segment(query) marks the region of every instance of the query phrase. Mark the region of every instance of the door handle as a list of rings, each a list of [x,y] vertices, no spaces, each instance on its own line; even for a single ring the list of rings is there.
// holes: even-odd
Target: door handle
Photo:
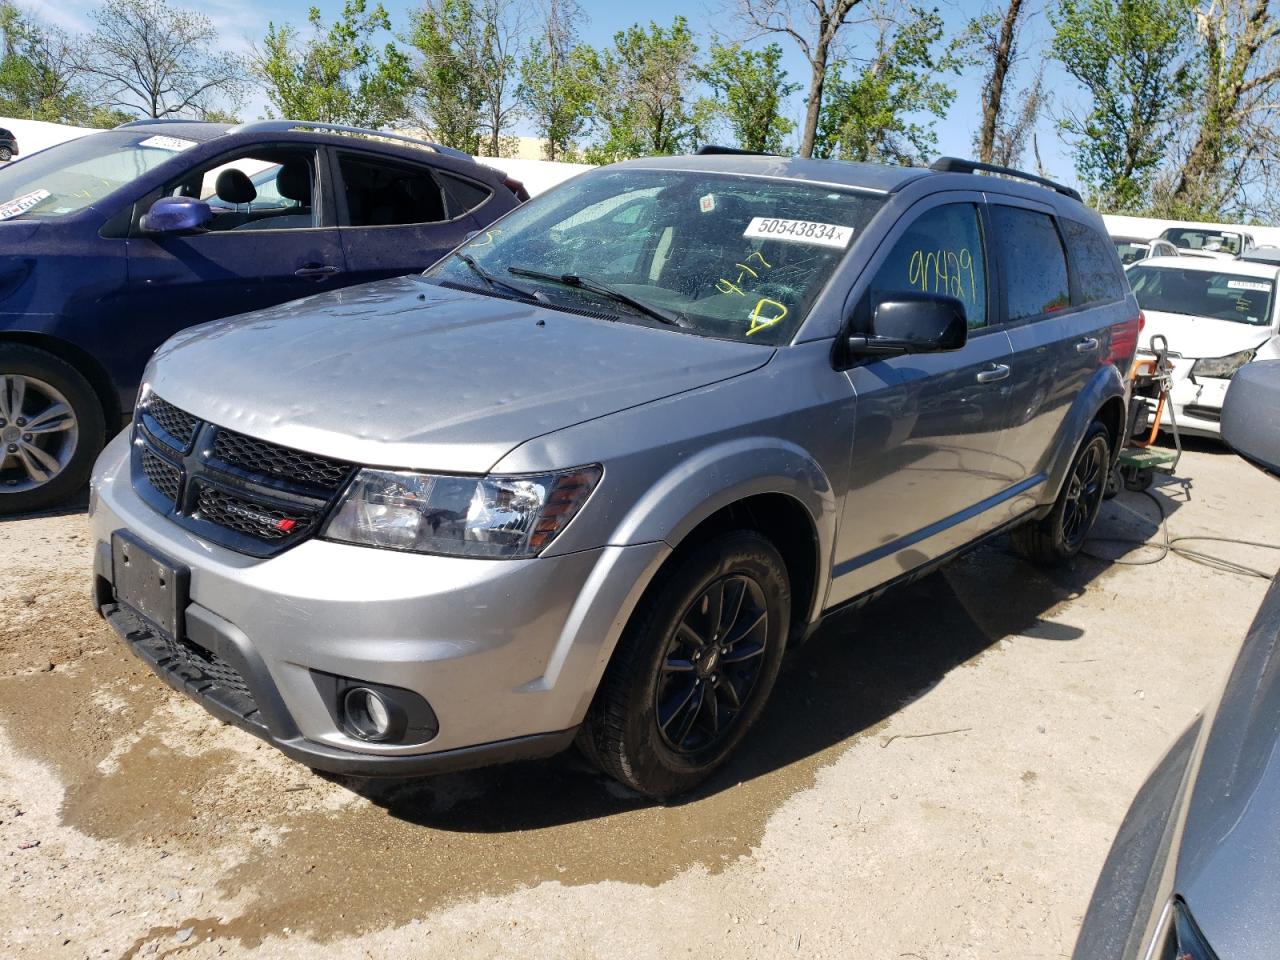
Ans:
[[[1011,371],[1008,365],[993,363],[986,369],[979,372],[976,377],[978,383],[985,384],[1001,381],[1009,377]]]
[[[321,278],[334,275],[341,271],[337,266],[312,263],[314,264],[307,264],[293,272],[295,276],[303,278]]]
[[[1083,354],[1097,350],[1099,346],[1099,339],[1090,337],[1081,340],[1074,346],[1077,352]]]

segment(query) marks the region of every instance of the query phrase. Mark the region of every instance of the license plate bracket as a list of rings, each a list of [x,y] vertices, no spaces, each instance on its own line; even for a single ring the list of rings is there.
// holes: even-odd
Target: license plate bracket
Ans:
[[[189,596],[189,570],[166,557],[126,531],[117,531],[112,534],[113,583],[117,601],[174,640],[182,639],[185,630],[184,615]]]

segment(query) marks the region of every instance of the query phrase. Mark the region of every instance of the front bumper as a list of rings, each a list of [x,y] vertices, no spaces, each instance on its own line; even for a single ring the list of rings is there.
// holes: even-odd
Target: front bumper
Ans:
[[[95,470],[90,510],[95,541],[95,598],[99,609],[134,652],[176,688],[195,696],[212,713],[272,742],[288,755],[318,769],[361,775],[415,775],[555,752],[567,745],[585,713],[611,651],[644,586],[671,549],[663,542],[595,549],[552,558],[494,561],[425,556],[311,540],[263,561],[208,543],[165,519],[137,497],[130,484],[127,431],[107,446]],[[190,571],[186,639],[197,648],[198,658],[176,656],[171,640],[116,602],[110,543],[117,530],[124,530]],[[357,739],[343,730],[324,678],[333,676],[408,690],[426,700],[438,719],[439,731],[427,742],[387,744]]]
[[[1230,380],[1199,376],[1192,380],[1189,375],[1189,370],[1194,361],[1186,360],[1175,363],[1173,389],[1161,419],[1162,426],[1168,427],[1172,425],[1174,415],[1180,433],[1197,436],[1216,437],[1220,436],[1221,411]],[[1173,408],[1172,415],[1168,408],[1170,404]]]

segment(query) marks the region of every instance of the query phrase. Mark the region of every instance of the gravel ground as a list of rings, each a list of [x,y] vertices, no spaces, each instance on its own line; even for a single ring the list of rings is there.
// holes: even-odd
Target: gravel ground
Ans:
[[[1068,956],[1098,870],[1133,794],[1155,762],[1221,683],[1267,583],[1173,558],[1133,567],[1089,558],[1049,575],[1026,566],[997,540],[933,576],[829,624],[791,659],[744,754],[699,795],[666,807],[641,802],[582,768],[572,757],[395,785],[320,777],[172,693],[123,650],[86,600],[91,541],[81,510],[0,523],[0,957],[490,958],[698,957],[1053,958]],[[1185,456],[1178,481],[1160,487],[1172,532],[1280,541],[1274,482],[1207,443]],[[1156,534],[1154,502],[1128,493],[1107,506],[1097,535],[1143,538]],[[1216,552],[1270,570],[1277,558],[1263,551],[1217,544]],[[1093,551],[1114,556],[1120,548],[1097,542]]]

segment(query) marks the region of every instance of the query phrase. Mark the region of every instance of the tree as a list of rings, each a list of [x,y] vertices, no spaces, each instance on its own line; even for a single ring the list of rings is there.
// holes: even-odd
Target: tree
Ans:
[[[850,23],[849,16],[865,0],[735,0],[737,15],[753,36],[770,35],[785,35],[795,41],[811,69],[799,154],[806,157],[813,155],[831,59],[838,50],[837,44],[842,29]]]
[[[473,0],[429,0],[412,18],[408,41],[419,54],[420,63],[415,72],[413,98],[420,122],[443,144],[475,154],[481,151],[480,131],[485,104],[485,87],[481,74],[489,54],[482,20]]]
[[[1190,27],[1193,0],[1062,0],[1050,16],[1054,31],[1051,51],[1087,92],[1090,102],[1084,115],[1068,114],[1059,125],[1076,143],[1078,172],[1092,188],[1094,204],[1110,212],[1139,211],[1146,205],[1155,174],[1165,158],[1168,138],[1196,83]]]
[[[716,113],[726,119],[739,146],[745,149],[769,153],[781,152],[783,141],[795,128],[795,123],[782,114],[784,100],[800,89],[800,84],[787,82],[787,72],[780,66],[783,50],[777,43],[771,43],[757,52],[736,45],[726,46],[716,44],[710,48],[707,64],[700,70],[701,79],[711,90]]]
[[[847,80],[844,75],[844,63],[837,64],[827,86],[813,154],[817,157],[908,164],[923,160],[937,147],[932,118],[942,118],[954,100],[956,91],[936,76],[941,72],[956,70],[958,65],[950,49],[936,50],[945,28],[938,12],[907,7],[905,17],[891,16],[883,6],[876,15],[878,31],[872,58],[860,66],[854,66]]]
[[[265,86],[269,103],[280,116],[290,119],[347,124],[378,128],[403,117],[411,70],[408,58],[389,41],[379,50],[373,41],[378,33],[390,30],[390,18],[380,3],[369,10],[365,0],[346,0],[340,19],[326,28],[319,9],[313,6],[309,12],[310,37],[303,39],[293,26],[270,24],[261,48],[254,51],[251,58],[252,70]]]
[[[1010,165],[1010,154],[1014,162],[1023,150],[1021,144],[1014,151],[1012,141],[1020,139],[1025,142],[1026,132],[1034,124],[1035,115],[1027,116],[1028,93],[1040,93],[1042,88],[1039,79],[1031,90],[1022,93],[1023,108],[1012,124],[1008,117],[1006,86],[1021,55],[1019,45],[1020,35],[1030,9],[1023,0],[1008,0],[1003,9],[987,11],[970,21],[960,44],[973,54],[971,62],[985,66],[981,99],[982,117],[973,142],[980,162]],[[997,143],[1004,140],[1004,149],[1000,150]],[[1041,97],[1037,94],[1035,101],[1038,108]],[[1005,155],[998,158],[997,151]]]
[[[1156,200],[1164,215],[1189,218],[1222,219],[1230,210],[1274,216],[1280,212],[1280,203],[1273,198],[1280,183],[1280,23],[1267,0],[1216,0],[1196,10],[1196,31],[1203,76],[1191,114],[1194,133],[1184,159],[1172,177],[1173,187],[1168,197]]]
[[[518,67],[522,52],[521,38],[526,34],[526,21],[521,4],[516,0],[482,0],[478,8],[483,28],[483,55],[479,77],[483,103],[481,131],[487,139],[487,154],[493,157],[501,157],[508,131],[519,114],[520,103],[516,95],[519,80]]]
[[[212,52],[225,42],[207,15],[168,6],[167,0],[108,0],[91,15],[96,27],[83,46],[76,62],[81,73],[98,86],[98,95],[104,104],[156,118],[178,115],[198,115],[220,99],[238,102],[244,88],[245,66],[236,56]]]
[[[542,33],[529,46],[521,62],[518,95],[528,112],[537,133],[544,141],[544,155],[551,161],[575,155],[577,140],[584,131],[590,115],[599,60],[594,50],[577,42],[577,27],[583,16],[581,9],[574,0],[547,0]]]
[[[636,24],[614,35],[614,44],[601,59],[597,92],[597,118],[603,127],[603,140],[586,151],[590,162],[603,163],[643,155],[667,155],[680,152],[690,146],[696,135],[695,118],[689,96],[696,79],[697,48],[685,17],[676,16],[668,29],[651,22],[647,30]]]

